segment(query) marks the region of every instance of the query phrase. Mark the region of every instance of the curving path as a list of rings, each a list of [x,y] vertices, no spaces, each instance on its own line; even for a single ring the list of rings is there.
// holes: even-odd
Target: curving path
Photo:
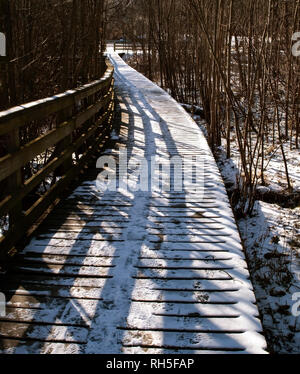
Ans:
[[[224,186],[213,157],[204,137],[196,124],[168,94],[124,63],[117,54],[111,53],[110,57],[115,67],[115,87],[118,100],[118,119],[121,123],[120,132],[114,135],[116,148],[105,153],[118,161],[118,147],[128,154],[130,180],[138,179],[133,161],[143,156],[149,163],[153,156],[159,156],[164,164],[172,157],[197,156],[198,165],[204,173],[200,190],[196,193],[188,184],[181,193],[174,192],[174,182],[169,193],[156,190],[132,192],[121,189],[117,192],[99,192],[95,180],[100,170],[89,170],[90,179],[84,183],[50,215],[36,238],[28,245],[20,262],[15,265],[15,272],[2,283],[2,290],[8,297],[7,317],[0,320],[0,351],[8,353],[243,353],[266,353],[266,342],[263,336],[255,299],[240,239]]]

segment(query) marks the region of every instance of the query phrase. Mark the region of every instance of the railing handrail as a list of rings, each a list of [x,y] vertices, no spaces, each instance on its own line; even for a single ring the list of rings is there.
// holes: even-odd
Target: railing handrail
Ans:
[[[2,263],[17,252],[15,247],[28,231],[51,205],[57,200],[65,189],[88,162],[92,155],[109,136],[114,110],[113,74],[114,68],[109,62],[107,69],[102,78],[78,88],[47,98],[22,105],[0,112],[0,136],[6,135],[8,139],[8,153],[0,159],[0,181],[8,187],[5,196],[0,198],[0,216],[9,215],[10,225],[8,232],[0,238],[0,259]],[[24,145],[20,146],[20,129],[34,121],[43,119],[55,113],[57,120],[57,127],[33,139]],[[35,202],[27,211],[23,211],[23,199],[46,179],[49,175],[60,170],[60,179],[53,184],[42,197]],[[54,150],[53,155],[42,168],[30,178],[24,181],[22,180],[23,168],[37,156],[43,154],[50,148]],[[81,135],[73,139],[74,130],[81,130]],[[81,157],[74,161],[73,154],[79,152]],[[81,107],[78,111],[79,103]]]
[[[113,68],[110,64],[104,75],[101,79],[77,88],[73,90],[69,90],[59,94],[43,99],[31,102],[11,108],[5,111],[0,112],[0,136],[12,131],[17,128],[24,126],[31,121],[36,120],[56,112],[62,110],[91,95],[103,88],[109,83],[113,73]],[[60,109],[56,109],[57,106]]]

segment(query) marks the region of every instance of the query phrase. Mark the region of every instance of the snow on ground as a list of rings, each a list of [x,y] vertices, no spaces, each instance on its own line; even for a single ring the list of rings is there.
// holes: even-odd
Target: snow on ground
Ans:
[[[4,235],[5,232],[8,231],[9,227],[8,218],[8,216],[4,216],[6,217],[0,217],[0,239],[2,235]]]
[[[279,206],[258,201],[256,203],[253,216],[239,221],[239,227],[247,253],[249,266],[265,330],[270,343],[275,352],[284,353],[299,353],[300,343],[300,319],[291,312],[295,303],[292,296],[300,291],[300,283],[299,279],[300,271],[299,263],[300,245],[299,225],[300,209],[284,209]]]
[[[282,191],[287,188],[287,183],[285,169],[281,151],[280,144],[268,144],[265,148],[265,158],[264,162],[265,168],[265,181],[267,188],[272,191]],[[288,141],[284,145],[284,149],[288,165],[289,174],[294,191],[300,192],[300,150],[294,149],[290,149],[290,145]],[[240,158],[239,151],[235,143],[235,139],[233,136],[232,141],[232,153],[231,157],[235,165],[240,166]],[[224,149],[225,147],[225,139],[223,142]]]
[[[257,300],[268,342],[272,351],[278,353],[299,353],[300,345],[300,316],[299,295],[300,289],[300,207],[294,208],[284,208],[278,205],[257,201],[252,215],[237,221],[248,259],[248,264]],[[271,191],[283,191],[287,186],[281,152],[279,147],[270,146],[270,151],[267,156],[266,187],[259,187]],[[240,160],[237,146],[232,142],[232,158],[227,160],[225,154],[225,145],[219,149],[217,162],[227,188],[231,191],[235,188],[237,176],[240,169]],[[295,192],[300,190],[300,157],[299,150],[289,150],[289,144],[285,144],[285,148],[291,181]],[[203,132],[207,134],[205,123],[198,115],[194,117]]]

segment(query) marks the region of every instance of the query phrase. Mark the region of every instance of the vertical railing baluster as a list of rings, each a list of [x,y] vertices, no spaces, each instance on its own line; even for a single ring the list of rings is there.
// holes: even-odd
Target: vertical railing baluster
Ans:
[[[57,126],[58,128],[63,125],[66,121],[72,117],[73,113],[73,107],[68,107],[57,114]],[[65,150],[66,149],[72,144],[72,139],[73,137],[71,133],[69,136],[65,137],[62,141],[57,144],[56,148],[55,153],[59,154]],[[56,170],[55,175],[58,176],[63,176],[73,165],[73,161],[72,156],[69,158]]]

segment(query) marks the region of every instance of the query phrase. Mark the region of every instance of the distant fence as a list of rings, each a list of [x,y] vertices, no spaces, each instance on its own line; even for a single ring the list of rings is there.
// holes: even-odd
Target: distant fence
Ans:
[[[137,44],[129,42],[120,42],[116,41],[114,42],[113,43],[114,47],[114,51],[132,51],[143,50],[142,46],[141,44]]]
[[[110,134],[114,110],[113,69],[112,65],[108,63],[106,72],[101,79],[71,91],[65,93],[0,112],[0,137],[7,137],[8,153],[0,159],[0,183],[6,187],[7,193],[1,196],[0,207],[0,217],[9,215],[9,230],[0,239],[0,259],[2,263],[16,253],[16,245],[57,199],[66,188],[81,171],[98,148],[108,139]],[[55,128],[20,147],[20,130],[33,121],[42,121],[51,116],[55,116],[57,124]],[[23,200],[44,181],[59,169],[59,178],[55,178],[51,186],[27,211],[23,210]],[[25,166],[39,155],[43,155],[50,149],[54,150],[52,159],[29,179],[24,180]],[[73,157],[79,154],[80,150],[80,157]]]

